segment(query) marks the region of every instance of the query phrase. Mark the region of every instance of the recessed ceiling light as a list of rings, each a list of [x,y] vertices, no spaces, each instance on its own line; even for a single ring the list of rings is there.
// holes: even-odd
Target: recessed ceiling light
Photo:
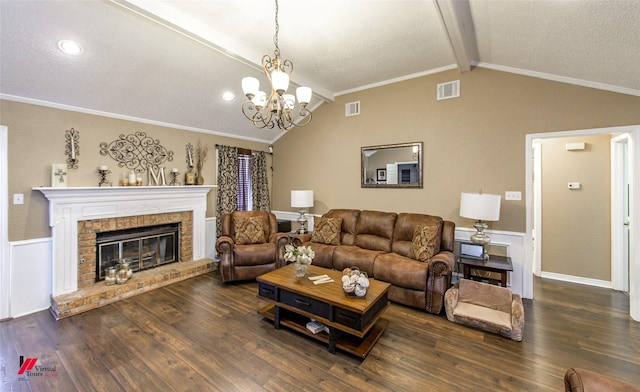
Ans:
[[[83,49],[81,45],[74,41],[70,40],[62,40],[58,42],[58,46],[60,50],[67,54],[72,55],[80,55],[83,51]]]
[[[235,97],[234,93],[233,93],[229,91],[225,91],[222,95],[222,98],[223,100],[228,102],[233,100]]]

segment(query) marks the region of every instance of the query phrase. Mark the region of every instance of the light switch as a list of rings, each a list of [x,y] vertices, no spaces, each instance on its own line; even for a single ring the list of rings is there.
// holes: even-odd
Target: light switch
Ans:
[[[13,204],[16,205],[20,205],[24,204],[24,195],[22,194],[14,194],[13,197]]]
[[[568,189],[572,190],[576,190],[581,188],[581,184],[578,182],[569,182],[568,185]]]

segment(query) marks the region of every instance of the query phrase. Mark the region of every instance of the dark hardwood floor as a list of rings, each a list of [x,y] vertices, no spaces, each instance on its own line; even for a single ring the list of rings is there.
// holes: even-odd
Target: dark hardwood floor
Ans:
[[[3,391],[287,391],[295,390],[354,391],[522,391],[562,391],[564,373],[568,367],[583,367],[640,385],[640,323],[632,321],[628,315],[628,296],[611,290],[538,279],[534,283],[534,301],[525,300],[525,332],[523,342],[518,342],[451,323],[443,316],[437,316],[392,303],[385,316],[391,321],[387,330],[364,361],[342,353],[331,355],[324,345],[285,329],[276,330],[256,313],[265,303],[256,297],[257,283],[221,284],[217,271],[56,322],[47,310],[0,323],[0,373]],[[19,375],[20,357],[39,359],[30,376]]]

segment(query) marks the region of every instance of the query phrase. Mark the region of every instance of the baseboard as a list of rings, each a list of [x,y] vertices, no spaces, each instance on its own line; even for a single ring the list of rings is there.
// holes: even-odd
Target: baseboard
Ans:
[[[542,271],[540,276],[543,278],[550,279],[567,282],[580,284],[599,287],[612,289],[612,285],[611,281],[607,281],[576,276],[547,272]]]

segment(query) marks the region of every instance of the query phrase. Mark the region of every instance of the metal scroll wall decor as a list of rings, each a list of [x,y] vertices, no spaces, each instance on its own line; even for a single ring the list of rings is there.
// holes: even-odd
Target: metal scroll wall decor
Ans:
[[[128,135],[120,134],[118,139],[108,143],[104,142],[100,144],[100,154],[104,156],[108,155],[117,162],[119,167],[123,167],[138,173],[142,173],[148,170],[160,170],[160,165],[168,161],[173,161],[173,152],[168,150],[160,144],[160,140],[151,138],[144,132],[139,131]]]
[[[78,169],[79,142],[79,132],[72,128],[65,131],[65,141],[66,139],[65,148],[65,155],[67,155],[66,163],[68,169]]]

